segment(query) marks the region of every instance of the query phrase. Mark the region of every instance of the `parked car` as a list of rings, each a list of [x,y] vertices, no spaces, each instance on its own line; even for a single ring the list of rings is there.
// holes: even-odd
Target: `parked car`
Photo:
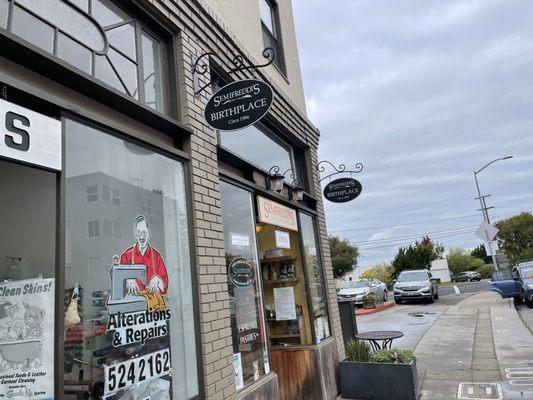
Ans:
[[[404,300],[419,299],[426,299],[433,303],[435,299],[439,298],[437,279],[433,278],[431,274],[428,270],[405,270],[400,273],[394,283],[393,289],[395,302],[399,304]]]
[[[511,270],[502,270],[496,271],[492,274],[491,283],[491,290],[492,290],[498,293],[504,298],[514,298],[517,303],[525,302],[529,308],[533,308],[533,261],[522,263],[519,264]]]
[[[466,282],[476,281],[480,281],[481,279],[481,274],[475,271],[463,271],[465,272],[460,272],[453,276],[452,278],[452,282],[461,282],[468,281]]]
[[[363,305],[363,297],[371,291],[375,293],[377,298],[383,298],[384,302],[388,300],[387,286],[378,279],[361,279],[348,282],[346,286],[337,293],[337,297],[338,301],[354,301],[356,305]]]

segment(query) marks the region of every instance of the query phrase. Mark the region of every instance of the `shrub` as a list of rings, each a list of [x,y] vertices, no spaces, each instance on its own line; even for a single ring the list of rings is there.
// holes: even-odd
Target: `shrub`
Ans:
[[[371,347],[367,342],[358,340],[349,340],[346,344],[346,353],[348,361],[357,362],[368,362],[371,352]]]
[[[408,364],[415,361],[416,357],[412,350],[406,349],[399,349],[396,348],[392,349],[387,349],[375,351],[371,353],[369,358],[369,362],[376,363],[387,363]]]
[[[481,275],[481,279],[486,279],[491,278],[492,274],[492,273],[494,270],[492,264],[486,264],[478,268],[477,269],[477,273],[478,271]]]
[[[481,259],[477,258],[473,258],[468,262],[467,269],[467,270],[472,271],[476,270],[484,266],[485,264],[485,262]]]

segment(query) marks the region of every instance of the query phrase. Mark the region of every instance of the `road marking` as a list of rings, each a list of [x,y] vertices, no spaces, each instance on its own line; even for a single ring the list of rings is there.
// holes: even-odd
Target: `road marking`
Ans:
[[[453,286],[455,293],[456,294],[460,294],[460,291],[457,285],[455,285]]]
[[[506,368],[504,369],[506,377],[510,385],[517,386],[533,386],[533,367],[518,367],[516,368]]]

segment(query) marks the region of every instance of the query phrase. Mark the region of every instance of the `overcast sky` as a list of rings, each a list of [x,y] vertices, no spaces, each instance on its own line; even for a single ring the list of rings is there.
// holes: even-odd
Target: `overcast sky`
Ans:
[[[309,117],[321,131],[320,156],[337,164],[363,162],[365,169],[357,177],[364,187],[361,196],[349,203],[337,204],[325,202],[328,230],[361,245],[360,265],[365,266],[392,259],[399,244],[408,244],[414,236],[434,232],[433,238],[449,247],[474,247],[480,242],[467,227],[477,226],[481,221],[472,171],[501,156],[513,155],[514,159],[496,162],[478,175],[482,193],[492,195],[487,201],[496,207],[488,212],[494,221],[526,210],[533,211],[533,1],[493,0],[464,1],[318,0],[292,0]]]

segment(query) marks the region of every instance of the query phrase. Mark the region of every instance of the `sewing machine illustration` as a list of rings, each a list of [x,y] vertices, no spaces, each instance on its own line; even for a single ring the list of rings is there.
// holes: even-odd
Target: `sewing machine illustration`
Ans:
[[[109,272],[111,280],[111,292],[107,301],[107,308],[109,314],[115,313],[119,311],[124,313],[126,312],[145,311],[147,308],[147,300],[142,296],[138,296],[127,294],[126,284],[126,280],[131,279],[139,279],[144,286],[147,282],[146,265],[133,264],[123,265],[119,264],[111,266]]]

